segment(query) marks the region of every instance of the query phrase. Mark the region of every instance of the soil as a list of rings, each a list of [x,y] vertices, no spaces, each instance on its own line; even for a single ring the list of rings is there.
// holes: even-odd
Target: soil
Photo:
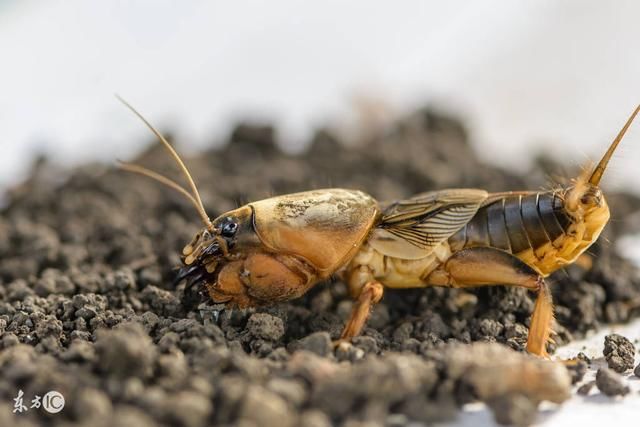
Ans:
[[[635,353],[636,351],[635,347],[631,341],[625,337],[618,334],[610,334],[605,337],[605,341],[603,353],[606,359],[609,368],[619,373],[623,373],[626,371],[634,368]]]
[[[583,379],[589,368],[589,364],[581,359],[576,358],[572,360],[565,361],[565,365],[571,377],[572,384],[576,384],[581,383]]]
[[[589,395],[589,394],[593,387],[594,386],[596,385],[596,381],[589,381],[579,387],[578,386],[577,392],[579,395],[583,395],[584,396]]]
[[[495,287],[461,290],[439,288],[388,292],[373,312],[363,335],[334,349],[330,342],[337,338],[352,304],[340,280],[319,285],[297,301],[254,310],[214,312],[202,309],[201,301],[185,291],[185,284],[172,285],[181,249],[201,226],[192,207],[183,197],[149,180],[118,171],[109,165],[91,164],[71,170],[60,170],[41,158],[26,182],[10,191],[0,224],[0,425],[176,425],[183,426],[226,425],[263,426],[394,425],[452,419],[462,404],[478,399],[489,404],[501,424],[530,424],[542,399],[561,402],[569,396],[571,376],[563,366],[530,357],[523,352],[534,295],[522,289]],[[276,130],[268,126],[239,125],[221,150],[211,150],[186,159],[212,217],[248,201],[278,194],[332,186],[361,189],[381,200],[403,198],[419,192],[448,187],[478,187],[493,191],[548,188],[548,174],[560,175],[567,169],[541,156],[530,173],[514,174],[482,163],[470,145],[464,128],[457,120],[423,109],[382,132],[357,141],[341,141],[328,130],[319,130],[306,151],[295,156],[278,150]],[[562,344],[608,322],[623,322],[640,314],[640,277],[637,270],[614,252],[609,242],[622,233],[640,230],[635,214],[640,208],[640,199],[628,194],[607,195],[615,219],[590,251],[592,261],[561,270],[551,278],[557,321],[555,343]],[[20,389],[26,404],[53,389],[65,395],[64,411],[50,415],[41,408],[11,414]],[[161,147],[154,143],[134,161],[176,178],[179,174]]]
[[[601,392],[608,396],[627,395],[630,391],[629,387],[625,383],[623,378],[613,370],[602,366],[596,373],[596,385]]]

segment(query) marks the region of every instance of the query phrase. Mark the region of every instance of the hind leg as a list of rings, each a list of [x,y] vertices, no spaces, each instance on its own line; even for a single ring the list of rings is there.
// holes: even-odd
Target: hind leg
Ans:
[[[552,298],[543,276],[516,257],[508,253],[497,249],[487,248],[470,248],[455,253],[440,267],[432,273],[426,279],[430,284],[453,287],[473,287],[487,285],[502,285],[523,287],[537,292],[537,298],[532,316],[526,348],[528,352],[543,357],[548,357],[546,347],[551,330],[551,325],[554,320]]]

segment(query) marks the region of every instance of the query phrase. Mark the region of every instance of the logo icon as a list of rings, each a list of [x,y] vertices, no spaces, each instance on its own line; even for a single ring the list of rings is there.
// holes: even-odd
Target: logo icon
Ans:
[[[64,408],[65,404],[65,400],[62,394],[56,391],[49,391],[42,399],[42,407],[48,412],[52,414],[58,413]]]

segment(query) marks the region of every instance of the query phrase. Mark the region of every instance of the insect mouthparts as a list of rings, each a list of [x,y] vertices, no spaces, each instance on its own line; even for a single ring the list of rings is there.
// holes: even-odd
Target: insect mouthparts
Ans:
[[[202,251],[202,255],[204,256],[217,255],[222,255],[222,251],[221,251],[219,243],[216,241],[214,241],[206,248]]]
[[[202,266],[196,265],[194,266],[183,267],[179,269],[177,274],[175,278],[174,277],[173,285],[174,287],[178,285],[181,281],[191,276],[192,277],[200,270],[202,270]]]

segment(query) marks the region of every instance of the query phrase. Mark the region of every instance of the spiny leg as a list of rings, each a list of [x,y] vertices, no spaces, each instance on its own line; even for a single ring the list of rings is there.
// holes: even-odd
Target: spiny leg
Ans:
[[[554,319],[552,298],[548,286],[541,276],[539,282],[538,294],[533,313],[531,318],[529,334],[526,348],[528,352],[544,357],[548,357],[546,350],[546,343],[550,340],[549,336],[551,331],[551,325]]]
[[[348,340],[360,334],[370,314],[372,307],[381,300],[384,291],[382,284],[374,279],[367,267],[361,267],[352,273],[349,282],[349,289],[352,297],[356,300],[352,308],[349,319],[346,324],[340,337],[340,341]]]
[[[381,283],[376,281],[372,281],[365,284],[360,295],[353,306],[350,316],[340,337],[341,340],[348,340],[360,334],[373,306],[382,299],[383,291],[383,287]]]
[[[430,284],[454,287],[471,287],[487,285],[497,285],[518,286],[537,291],[537,298],[532,316],[527,343],[527,351],[538,356],[547,357],[546,344],[549,339],[553,317],[553,307],[551,295],[543,277],[539,273],[516,257],[501,250],[490,248],[471,248],[457,252],[446,261],[443,266],[426,277]]]

